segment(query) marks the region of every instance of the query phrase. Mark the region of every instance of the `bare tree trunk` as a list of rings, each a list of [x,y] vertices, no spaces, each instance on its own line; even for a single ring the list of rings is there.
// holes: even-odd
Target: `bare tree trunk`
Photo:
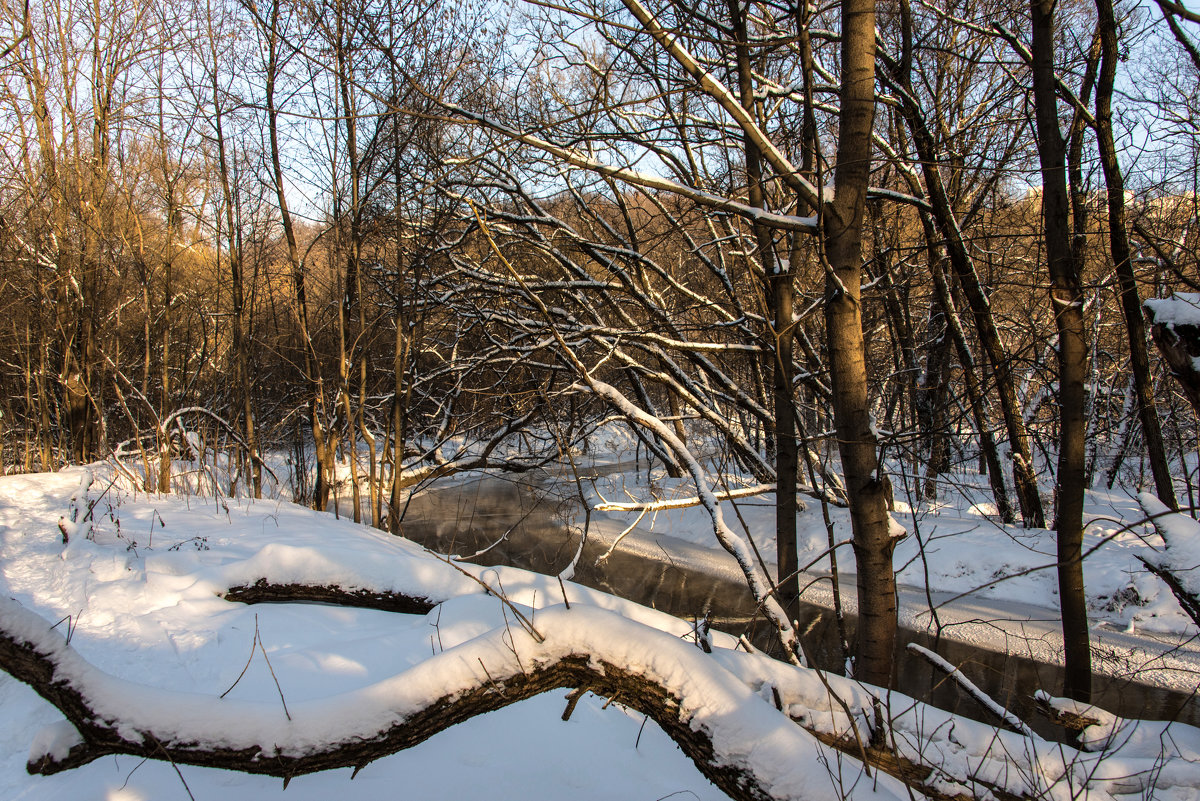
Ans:
[[[159,140],[159,164],[165,197],[165,226],[166,240],[161,258],[162,276],[162,324],[160,333],[159,395],[157,416],[160,421],[172,412],[170,362],[173,325],[172,305],[173,301],[174,257],[173,250],[182,212],[178,207],[176,185],[178,178],[171,162],[166,127],[164,100],[165,89],[161,61],[158,65],[159,96],[157,102],[157,136]],[[171,490],[172,453],[169,433],[159,424],[157,433],[158,443],[158,465],[157,492],[166,494]]]
[[[983,289],[960,229],[940,174],[937,148],[913,93],[909,68],[911,64],[911,11],[909,2],[901,2],[901,8],[907,33],[901,63],[890,66],[890,80],[899,87],[902,100],[901,109],[910,130],[920,160],[934,218],[944,238],[951,263],[967,301],[981,346],[992,367],[1001,411],[1012,450],[1014,483],[1025,527],[1043,527],[1044,514],[1033,469],[1032,455],[1028,435],[1016,396],[1010,360],[1004,352],[987,297]]]
[[[349,226],[342,300],[339,311],[339,397],[347,435],[354,522],[362,522],[362,495],[358,469],[357,436],[363,412],[360,404],[357,417],[351,403],[351,379],[354,357],[363,328],[360,317],[357,334],[350,326],[356,320],[355,309],[361,316],[362,308],[359,273],[361,252],[360,211],[361,164],[358,149],[357,111],[353,85],[349,73],[348,53],[351,45],[346,41],[344,3],[335,3],[336,29],[335,56],[338,87],[344,119],[350,190]],[[341,228],[341,215],[335,214],[335,225]],[[335,170],[337,154],[334,150]]]
[[[319,363],[309,328],[304,270],[286,197],[278,138],[278,112],[275,102],[275,85],[278,73],[279,20],[280,4],[277,0],[270,6],[268,26],[268,58],[266,82],[266,104],[270,153],[274,183],[282,226],[284,231],[296,305],[295,311],[302,341],[301,345],[304,355],[305,377],[309,385],[309,419],[313,438],[316,464],[316,483],[312,507],[322,512],[328,505],[330,488],[329,483],[332,474],[323,421],[324,415],[324,390]]]
[[[1153,393],[1153,381],[1150,369],[1145,322],[1132,262],[1125,211],[1125,185],[1113,135],[1111,102],[1119,55],[1117,25],[1112,0],[1096,0],[1102,56],[1096,100],[1096,123],[1097,141],[1107,189],[1110,248],[1119,285],[1120,302],[1126,326],[1138,413],[1158,498],[1174,511],[1178,508]]]
[[[800,586],[796,522],[797,511],[798,451],[793,387],[794,307],[794,267],[790,264],[784,265],[777,259],[771,230],[763,223],[753,225],[759,260],[764,273],[766,294],[772,319],[769,348],[773,357],[772,390],[774,426],[776,489],[777,598],[791,621],[798,620]],[[734,47],[737,61],[740,103],[752,116],[757,116],[747,19],[749,10],[742,7],[740,0],[729,0],[728,4],[734,31]],[[748,198],[752,207],[766,209],[760,149],[747,135],[744,140]]]
[[[925,368],[915,394],[915,403],[918,428],[922,436],[926,458],[926,470],[924,480],[919,484],[918,497],[932,500],[938,497],[938,476],[947,473],[950,467],[950,449],[948,423],[949,378],[952,341],[948,316],[939,298],[931,298],[929,306]],[[940,264],[934,264],[943,257],[939,250],[931,245],[927,249],[932,270],[942,271]]]
[[[213,105],[213,120],[217,149],[217,169],[224,211],[233,311],[232,347],[235,363],[235,378],[240,401],[254,498],[262,498],[262,468],[257,456],[259,451],[252,398],[252,380],[248,361],[249,355],[246,341],[248,330],[245,296],[243,241],[235,197],[230,178],[229,159],[223,125],[224,108],[218,83],[218,64],[209,65]],[[210,24],[208,31],[210,47],[216,60],[214,33]]]
[[[28,320],[25,326],[25,346],[23,356],[25,399],[25,407],[27,419],[25,430],[24,461],[24,472],[29,473],[33,471],[33,456],[41,437],[40,411],[37,407],[41,405],[44,401],[39,392],[39,402],[36,407],[33,400],[33,372],[32,368],[33,356],[32,344]]]
[[[933,260],[931,269],[938,301],[946,316],[948,330],[954,343],[963,372],[964,384],[980,441],[980,447],[987,470],[990,484],[999,515],[1004,522],[1011,523],[1014,519],[1014,513],[1007,492],[997,449],[991,432],[987,405],[978,379],[975,361],[954,304],[953,297],[940,260]]]
[[[1082,554],[1086,421],[1085,410],[1088,358],[1078,263],[1072,253],[1069,224],[1069,206],[1066,182],[1065,144],[1059,127],[1054,66],[1054,0],[1031,0],[1032,40],[1032,69],[1035,117],[1043,190],[1043,223],[1051,287],[1050,297],[1058,334],[1058,399],[1061,441],[1058,454],[1056,522],[1059,589],[1062,612],[1066,669],[1064,695],[1086,702],[1091,696],[1091,669],[1090,646],[1082,567]]]
[[[36,384],[40,422],[39,431],[40,455],[40,466],[42,471],[49,471],[57,469],[57,462],[51,436],[50,398],[48,394],[45,377],[48,373],[47,345],[43,342],[39,347],[40,367],[36,374]]]
[[[842,58],[841,98],[834,200],[824,215],[824,242],[828,265],[825,313],[833,391],[834,418],[853,526],[854,551],[856,555],[859,608],[855,678],[881,686],[891,685],[896,627],[896,592],[892,556],[896,540],[891,536],[887,484],[880,474],[876,436],[868,401],[866,364],[860,302],[861,280],[862,231],[869,174],[875,91],[875,0],[844,0],[841,7]]]
[[[402,508],[403,479],[402,472],[405,440],[407,433],[408,401],[409,392],[406,377],[411,339],[403,301],[403,260],[397,256],[397,302],[393,359],[394,380],[392,406],[392,473],[388,508],[387,529],[393,534],[399,534]],[[397,237],[397,248],[401,247],[401,240]]]

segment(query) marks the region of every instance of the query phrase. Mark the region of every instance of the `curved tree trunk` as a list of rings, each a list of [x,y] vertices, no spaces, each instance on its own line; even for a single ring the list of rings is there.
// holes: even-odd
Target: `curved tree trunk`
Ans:
[[[360,769],[375,760],[416,745],[455,724],[558,687],[582,688],[620,701],[656,721],[707,778],[734,799],[837,799],[837,787],[822,771],[807,772],[793,757],[819,747],[812,735],[777,712],[762,697],[702,650],[673,636],[593,607],[549,608],[538,611],[537,623],[496,629],[360,691],[273,710],[195,694],[134,685],[105,674],[82,659],[50,624],[10,599],[0,599],[0,667],[32,688],[62,712],[80,735],[68,750],[31,754],[28,771],[47,775],[77,767],[109,754],[124,754],[284,778],[343,767]]]

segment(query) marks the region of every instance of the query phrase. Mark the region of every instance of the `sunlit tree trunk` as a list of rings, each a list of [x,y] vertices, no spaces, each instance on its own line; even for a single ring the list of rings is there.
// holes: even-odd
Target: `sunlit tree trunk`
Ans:
[[[316,482],[313,501],[314,508],[323,511],[328,506],[332,473],[324,428],[324,389],[319,362],[310,332],[304,269],[286,196],[278,133],[278,111],[275,99],[275,89],[279,71],[279,29],[280,3],[275,1],[269,9],[267,34],[268,56],[265,94],[272,173],[281,222],[284,232],[295,300],[295,310],[304,358],[304,371],[309,393],[308,408],[316,462]]]
[[[854,674],[857,679],[881,686],[890,686],[896,633],[896,590],[892,559],[895,541],[891,534],[887,506],[889,490],[881,477],[876,435],[868,403],[867,374],[861,312],[862,232],[871,156],[871,130],[874,118],[875,82],[875,0],[843,0],[841,15],[841,100],[834,199],[824,213],[824,244],[828,263],[825,313],[836,432],[850,506],[857,570],[859,613]]]

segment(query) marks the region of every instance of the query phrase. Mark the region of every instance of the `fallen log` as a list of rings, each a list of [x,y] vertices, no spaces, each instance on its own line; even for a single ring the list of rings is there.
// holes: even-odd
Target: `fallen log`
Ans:
[[[276,584],[262,578],[252,584],[232,587],[219,594],[226,600],[248,604],[265,603],[323,603],[407,614],[424,614],[433,609],[437,602],[426,598],[391,592],[362,589],[346,589],[337,585],[309,585],[296,583]]]
[[[503,627],[436,655],[404,672],[357,691],[291,706],[289,716],[278,705],[233,700],[139,685],[106,674],[84,660],[49,623],[11,599],[0,599],[0,667],[31,687],[63,713],[73,728],[41,739],[26,768],[32,773],[53,774],[114,753],[290,778],[301,774],[344,767],[359,769],[377,759],[415,745],[455,724],[558,687],[586,688],[644,713],[661,726],[706,777],[734,799],[838,799],[839,792],[822,770],[812,770],[816,739],[770,705],[705,653],[671,636],[597,608],[545,608],[536,615],[542,642],[520,627]],[[898,799],[898,787],[880,781],[870,795]]]

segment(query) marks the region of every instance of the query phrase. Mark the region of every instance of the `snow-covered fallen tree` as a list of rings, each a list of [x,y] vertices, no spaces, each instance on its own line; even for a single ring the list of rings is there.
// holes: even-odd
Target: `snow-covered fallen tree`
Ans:
[[[409,670],[359,691],[286,708],[274,704],[218,701],[208,696],[148,688],[110,676],[89,665],[48,622],[8,599],[0,601],[0,665],[31,686],[62,711],[75,730],[64,727],[40,739],[30,756],[29,771],[50,774],[115,752],[282,777],[341,767],[361,768],[372,761],[421,742],[452,725],[556,687],[584,688],[615,699],[653,718],[710,779],[735,799],[838,799],[837,792],[809,760],[795,757],[816,750],[815,740],[697,648],[671,636],[603,610],[583,606],[542,609],[528,631],[515,622],[436,655]],[[856,793],[855,797],[899,798],[891,781],[872,791]]]
[[[557,688],[571,688],[568,715],[585,689],[647,715],[719,788],[734,798],[904,798],[911,792],[939,799],[1109,797],[1132,791],[1180,801],[1199,786],[1200,732],[1184,725],[1121,720],[1093,708],[1068,710],[1084,729],[1083,750],[952,715],[904,696],[770,659],[717,632],[702,640],[688,622],[572,583],[513,569],[452,562],[403,540],[290,505],[257,502],[231,508],[160,496],[137,499],[120,489],[90,530],[63,544],[54,520],[81,483],[77,475],[25,481],[17,495],[0,490],[0,545],[4,565],[0,609],[0,667],[33,687],[66,718],[33,734],[27,769],[40,774],[102,770],[101,756],[127,754],[182,766],[201,765],[285,778],[342,767],[354,770],[420,744],[449,727]],[[360,620],[346,606],[385,610],[374,629],[345,632],[376,658],[396,645],[375,642],[380,630],[403,632],[410,646],[363,681],[296,692],[297,656],[317,673],[360,662],[363,652],[320,649],[290,656],[261,644],[298,636],[296,627],[342,608],[336,620]],[[248,616],[253,618],[256,682],[249,690],[238,672]],[[233,601],[319,601],[323,606],[248,607]],[[220,670],[196,670],[203,654],[215,651]],[[153,547],[132,540],[148,528],[156,531]],[[260,638],[257,611],[269,622]],[[151,646],[166,629],[167,643]],[[296,622],[282,629],[283,613]]]
[[[709,654],[671,634],[585,604],[544,608],[434,655],[410,669],[359,690],[299,704],[237,701],[150,687],[113,677],[89,664],[49,622],[10,599],[0,600],[0,665],[62,711],[67,720],[36,735],[27,767],[30,773],[53,774],[116,753],[291,779],[301,774],[346,767],[359,770],[371,762],[420,743],[451,726],[557,687],[577,688],[615,699],[655,720],[712,782],[734,799],[857,799],[906,797],[900,780],[933,798],[1031,798],[1089,786],[1101,798],[1159,787],[1190,787],[1194,759],[1200,757],[1200,731],[1186,726],[1148,723],[1122,720],[1092,707],[1065,710],[1082,723],[1084,753],[1031,735],[1001,731],[834,677],[819,681],[812,673],[758,655],[722,650]],[[851,777],[838,784],[821,765],[830,759],[830,746],[845,755],[863,757],[878,773],[851,768]],[[842,709],[852,709],[867,741],[857,739]],[[1054,710],[1072,702],[1043,696],[1043,703]],[[1152,728],[1172,747],[1165,753],[1145,727]]]
[[[1140,559],[1147,568],[1163,579],[1176,597],[1180,606],[1200,626],[1200,523],[1186,514],[1174,512],[1151,493],[1141,493],[1137,499],[1164,543],[1164,548]]]

